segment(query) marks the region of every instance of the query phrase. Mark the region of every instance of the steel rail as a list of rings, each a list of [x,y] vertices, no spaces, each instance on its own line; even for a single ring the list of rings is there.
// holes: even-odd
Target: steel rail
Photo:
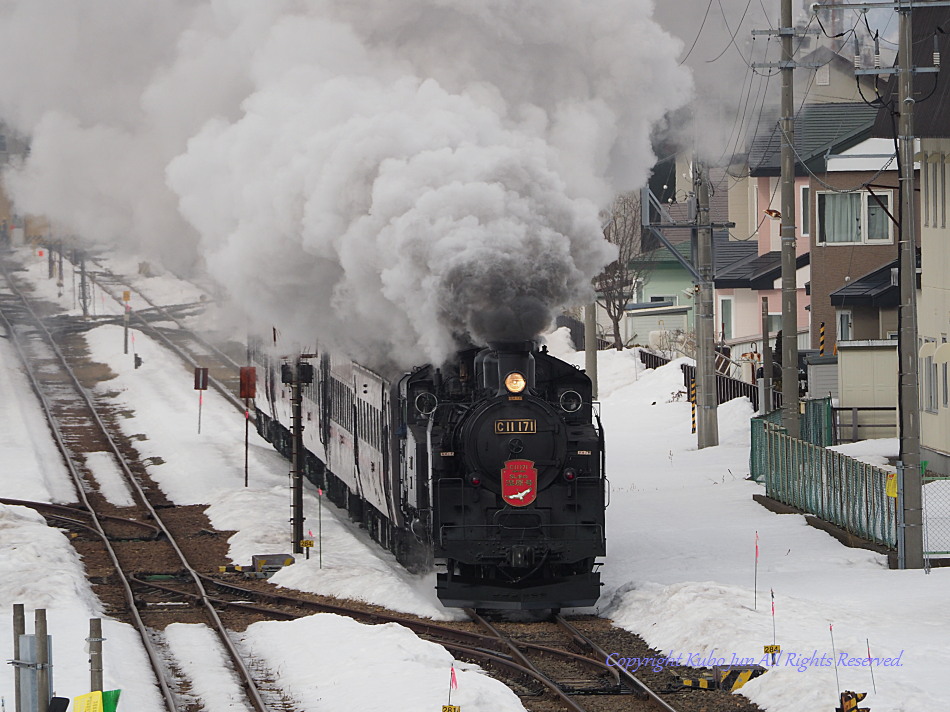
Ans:
[[[241,367],[229,356],[213,345],[208,343],[196,335],[163,307],[156,304],[139,290],[120,279],[112,273],[107,271],[96,263],[106,273],[110,275],[123,285],[134,291],[157,312],[162,314],[177,326],[181,332],[187,335],[197,343],[211,352],[221,360],[238,369]],[[143,328],[147,332],[157,338],[193,368],[199,367],[198,362],[187,352],[176,344],[151,323],[134,310],[129,312]],[[241,412],[246,410],[245,404],[225,385],[209,374],[209,383],[227,400]],[[87,277],[95,283],[115,301],[121,305],[125,303],[111,289],[93,276],[87,273]]]
[[[0,498],[0,504],[28,507],[42,513],[43,510],[49,510],[53,514],[45,515],[68,521],[75,521],[80,524],[84,524],[79,520],[73,520],[65,514],[81,515],[91,518],[93,514],[88,510],[64,505],[7,498]],[[119,524],[142,528],[150,532],[150,538],[156,538],[161,534],[160,528],[147,522],[110,515],[98,514],[99,520],[111,521]]]
[[[615,668],[619,674],[622,682],[633,692],[638,695],[650,699],[665,712],[677,712],[677,710],[664,701],[661,697],[635,676],[626,669],[619,666]],[[561,615],[557,614],[554,621],[573,638],[576,643],[591,650],[595,654],[606,660],[609,654],[588,637],[581,632]]]
[[[543,684],[572,712],[586,712],[586,710],[560,688],[557,683],[546,676],[539,670],[531,662],[511,639],[496,628],[473,609],[465,608],[465,612],[476,622],[490,631],[508,647],[513,657],[519,664],[528,669],[543,680]]]
[[[54,440],[72,477],[80,498],[87,510],[91,513],[94,529],[102,539],[110,559],[119,577],[129,609],[138,630],[151,665],[156,676],[156,682],[160,690],[168,712],[177,712],[177,702],[164,676],[165,666],[147,633],[145,625],[138,612],[130,585],[119,562],[115,551],[109,542],[101,523],[90,504],[82,486],[82,478],[71,458],[60,429],[47,398],[40,385],[37,377],[4,310],[0,307],[0,319],[3,323],[9,336],[9,340],[22,363],[27,376],[44,412]],[[3,266],[3,275],[12,291],[23,301],[23,296],[15,287]],[[36,315],[25,305],[30,313]]]
[[[42,321],[35,313],[24,296],[16,287],[4,268],[3,273],[9,286],[45,334],[48,343],[58,357],[80,396],[85,402],[98,426],[105,437],[129,483],[142,499],[144,506],[150,513],[201,593],[203,606],[211,619],[221,642],[231,657],[248,699],[258,712],[270,712],[250,673],[207,596],[198,573],[193,569],[172,535],[148,500],[144,492],[129,468],[125,459],[99,415],[88,393],[68,366],[68,362]],[[68,458],[68,451],[57,426],[53,426],[54,419],[47,400],[40,390],[38,380],[31,374],[33,387],[44,406],[47,416],[79,490],[84,504],[89,510],[93,511],[80,485],[81,477]],[[131,612],[144,631],[144,626],[134,604],[129,583],[123,573],[121,579],[126,590]],[[177,710],[170,691],[162,679],[163,694],[167,690],[166,703],[171,701],[170,712]],[[143,639],[151,659],[159,660],[146,634]],[[17,351],[26,368],[32,373],[24,353],[17,341]],[[117,571],[123,572],[110,544],[108,549]],[[15,334],[11,324],[3,314],[3,320],[14,342]],[[96,518],[97,528],[106,536],[100,524]]]

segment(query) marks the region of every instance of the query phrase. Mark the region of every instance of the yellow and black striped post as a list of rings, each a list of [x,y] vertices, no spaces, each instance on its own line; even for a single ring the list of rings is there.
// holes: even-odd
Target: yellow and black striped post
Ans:
[[[819,356],[825,356],[825,323],[821,321],[819,329]]]
[[[691,403],[692,417],[692,426],[691,433],[696,434],[696,381],[694,377],[690,382],[690,393],[689,398]]]

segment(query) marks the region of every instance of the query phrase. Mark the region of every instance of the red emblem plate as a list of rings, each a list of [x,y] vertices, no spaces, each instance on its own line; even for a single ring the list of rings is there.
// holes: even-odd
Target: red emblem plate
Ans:
[[[538,473],[533,461],[520,459],[506,461],[505,466],[501,471],[501,486],[502,498],[507,504],[518,507],[525,506],[534,502],[537,494],[537,487]]]

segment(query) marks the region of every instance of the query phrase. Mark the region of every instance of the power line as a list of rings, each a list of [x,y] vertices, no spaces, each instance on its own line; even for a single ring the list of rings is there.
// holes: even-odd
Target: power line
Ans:
[[[682,66],[690,56],[698,41],[702,33],[706,23],[713,0],[709,0],[701,25],[686,56],[678,63],[678,66]]]

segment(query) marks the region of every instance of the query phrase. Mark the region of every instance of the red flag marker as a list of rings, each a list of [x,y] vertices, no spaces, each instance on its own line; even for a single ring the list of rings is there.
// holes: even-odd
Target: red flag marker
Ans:
[[[450,684],[452,689],[458,689],[458,686],[456,674],[454,667],[452,664],[451,671],[451,679]]]

